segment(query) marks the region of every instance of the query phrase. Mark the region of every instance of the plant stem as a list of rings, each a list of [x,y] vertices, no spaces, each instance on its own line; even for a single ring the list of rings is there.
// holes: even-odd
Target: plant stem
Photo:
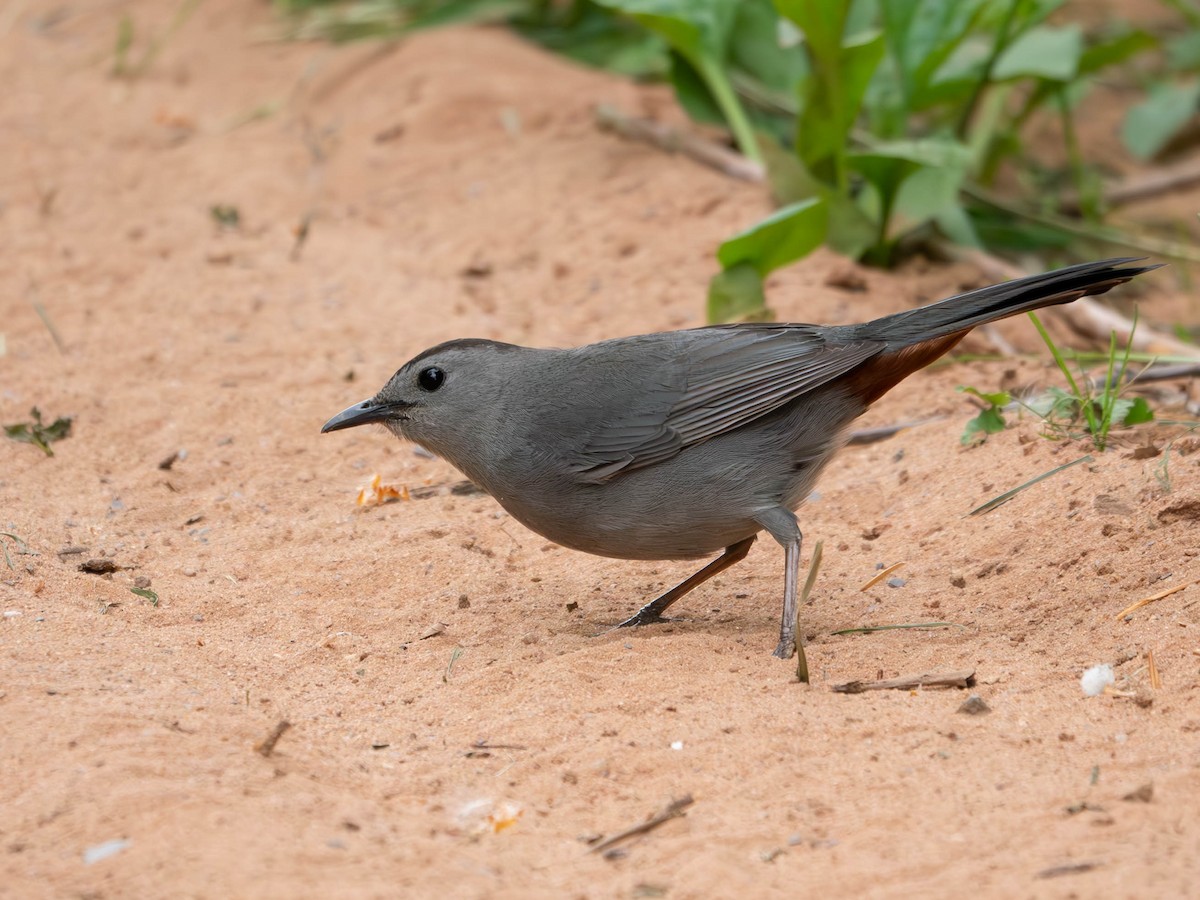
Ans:
[[[990,83],[992,72],[997,61],[1008,45],[1008,37],[1017,9],[1023,0],[1012,0],[997,35],[990,54],[966,104],[963,108],[955,132],[957,137],[965,143],[968,130],[976,107],[984,91]]]
[[[702,55],[694,60],[701,75],[721,110],[740,150],[746,156],[754,162],[762,164],[763,158],[754,131],[734,90],[720,65],[707,56]]]
[[[1090,396],[1082,391],[1074,378],[1062,354],[1035,312],[1027,313],[1050,351],[1057,365],[1067,381],[1073,396],[1077,401],[1088,426],[1088,432],[1094,436],[1099,431],[1099,424],[1096,420],[1095,411],[1092,407]],[[1115,335],[1111,338],[1115,341]],[[1097,447],[1102,450],[1102,446]]]
[[[1059,87],[1055,94],[1059,105],[1062,126],[1072,178],[1080,200],[1079,208],[1086,220],[1095,221],[1098,217],[1096,194],[1088,180],[1086,165],[1081,152],[1065,88]]]

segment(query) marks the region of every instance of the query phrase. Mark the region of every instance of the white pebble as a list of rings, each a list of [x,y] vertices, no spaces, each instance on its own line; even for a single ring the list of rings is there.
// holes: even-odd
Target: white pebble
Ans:
[[[1107,663],[1089,667],[1083,674],[1080,680],[1081,687],[1085,695],[1089,697],[1101,695],[1106,688],[1115,682],[1113,667]]]
[[[678,741],[673,741],[670,745],[671,749],[678,751],[683,749],[684,745],[683,741],[676,740]]]
[[[116,839],[86,848],[83,855],[85,864],[91,865],[115,855],[130,846],[131,841],[124,839]]]

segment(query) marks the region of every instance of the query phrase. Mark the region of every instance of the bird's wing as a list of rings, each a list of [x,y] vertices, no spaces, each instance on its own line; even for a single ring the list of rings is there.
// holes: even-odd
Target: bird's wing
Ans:
[[[754,325],[710,328],[678,333],[679,344],[672,348],[670,363],[684,375],[673,379],[655,379],[639,397],[637,409],[597,424],[571,468],[579,479],[590,482],[603,482],[622,472],[663,462],[688,446],[706,441],[775,411],[801,395],[835,379],[879,353],[885,345],[877,341],[827,342],[813,326]]]

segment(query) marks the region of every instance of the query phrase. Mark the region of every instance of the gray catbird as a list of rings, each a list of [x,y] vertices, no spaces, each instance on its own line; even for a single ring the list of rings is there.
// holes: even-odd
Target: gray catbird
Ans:
[[[793,512],[807,496],[853,420],[902,379],[948,352],[971,328],[1024,312],[1107,291],[1156,266],[1122,267],[1137,259],[1123,258],[1074,266],[975,290],[926,306],[856,325],[738,324],[626,337],[567,350],[535,349],[480,339],[453,340],[424,351],[403,366],[375,396],[341,412],[323,426],[322,433],[375,422],[445,458],[491,494],[516,520],[558,544],[602,556],[651,560],[701,557],[723,549],[722,555],[621,624],[627,626],[655,623],[675,600],[745,557],[760,530],[767,530],[785,549],[784,602],[777,657],[794,654],[801,533]]]

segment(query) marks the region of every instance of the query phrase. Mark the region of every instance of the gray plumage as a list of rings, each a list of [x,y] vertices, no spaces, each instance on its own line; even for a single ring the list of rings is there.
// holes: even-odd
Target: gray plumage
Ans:
[[[784,613],[777,655],[787,658],[794,652],[794,623],[801,535],[794,515],[855,418],[898,381],[945,353],[973,327],[1026,311],[1103,292],[1156,266],[1120,268],[1136,259],[1117,259],[1075,266],[958,295],[934,304],[856,325],[742,324],[627,337],[565,350],[534,349],[478,339],[451,341],[431,348],[404,365],[377,395],[333,417],[323,432],[376,421],[448,460],[493,496],[517,520],[556,543],[593,554],[630,559],[676,559],[725,553],[678,587],[648,604],[623,626],[657,622],[668,605],[701,582],[744,557],[758,532],[766,529],[785,549]]]

